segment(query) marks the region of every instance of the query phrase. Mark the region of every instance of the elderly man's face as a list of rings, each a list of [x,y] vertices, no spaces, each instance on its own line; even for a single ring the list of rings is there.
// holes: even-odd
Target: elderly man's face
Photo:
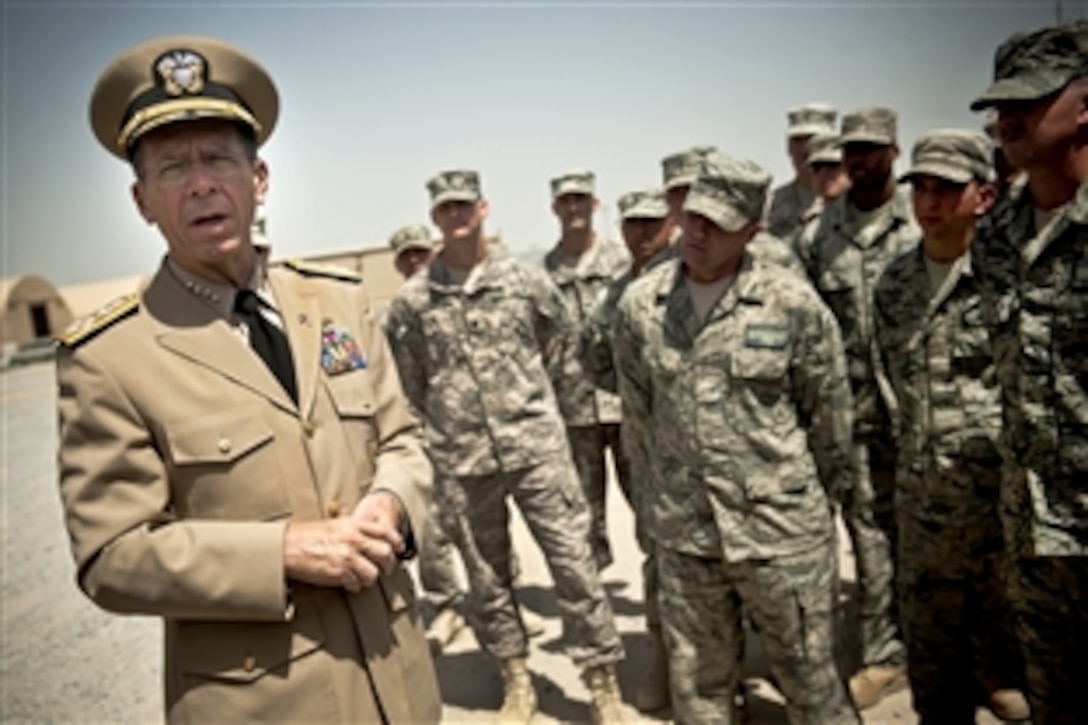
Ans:
[[[251,253],[250,231],[257,205],[263,202],[268,188],[268,169],[263,161],[249,156],[238,130],[230,123],[219,121],[196,121],[169,125],[151,132],[142,138],[136,159],[138,177],[131,190],[143,219],[158,227],[167,242],[171,258],[185,269],[210,279],[232,279],[227,272],[241,255]]]

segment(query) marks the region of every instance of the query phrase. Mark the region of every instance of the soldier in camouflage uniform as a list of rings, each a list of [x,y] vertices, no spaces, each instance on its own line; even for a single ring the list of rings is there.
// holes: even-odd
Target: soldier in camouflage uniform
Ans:
[[[696,146],[688,150],[666,156],[662,161],[662,165],[666,197],[670,215],[670,223],[676,225],[682,217],[683,206],[690,188],[698,175],[701,162],[707,155],[716,151],[714,146]],[[776,265],[786,267],[804,277],[804,267],[785,241],[761,229],[749,243],[746,249],[758,259]],[[674,226],[671,241],[676,246],[681,243],[682,229],[678,226]]]
[[[840,487],[849,486],[851,399],[837,323],[809,285],[795,273],[757,260],[744,246],[757,234],[771,176],[753,163],[711,153],[686,201],[681,258],[667,261],[633,283],[619,301],[613,344],[625,416],[624,437],[635,470],[649,470],[652,481],[645,504],[651,536],[657,544],[663,622],[669,654],[674,719],[679,723],[738,722],[733,699],[740,677],[738,660],[741,605],[760,626],[771,667],[793,723],[859,723],[834,661],[832,584],[836,569],[831,502]]]
[[[818,197],[816,180],[809,162],[808,144],[813,136],[823,133],[834,133],[837,114],[836,109],[825,103],[811,103],[788,111],[787,149],[795,174],[795,178],[773,190],[766,216],[766,227],[769,234],[783,240],[791,240],[802,230],[807,214]]]
[[[1026,663],[1026,686],[1034,723],[1088,723],[1088,697],[1083,690],[1088,666],[1088,326],[1088,100],[1088,21],[1081,21],[1012,36],[995,52],[995,83],[971,104],[974,110],[995,106],[1001,145],[1011,164],[1026,173],[979,226],[976,261],[991,333],[1003,405],[1005,473],[1002,482],[1002,505],[1007,514],[1006,534],[1014,553],[1013,600],[1018,634]]]
[[[605,290],[582,330],[581,358],[584,371],[591,381],[603,390],[618,392],[612,345],[612,331],[619,299],[633,280],[675,255],[675,247],[669,245],[667,223],[668,209],[661,189],[625,193],[618,201],[624,239],[631,256],[631,268]],[[651,639],[651,659],[644,678],[634,696],[634,704],[645,713],[660,710],[669,705],[669,691],[667,657],[662,635],[658,602],[657,567],[653,539],[646,535],[645,516],[640,504],[649,481],[645,480],[646,472],[644,468],[630,476],[627,494],[636,516],[636,533],[640,547],[645,554],[642,567],[647,628]]]
[[[563,298],[543,271],[526,266],[487,242],[482,229],[488,208],[475,171],[453,170],[440,173],[428,182],[434,223],[443,232],[443,249],[425,272],[410,279],[393,299],[388,316],[388,332],[407,396],[423,421],[432,462],[443,478],[442,506],[447,532],[464,552],[470,583],[468,617],[481,645],[501,661],[505,692],[500,718],[503,722],[529,722],[537,705],[527,667],[528,641],[517,610],[510,563],[508,496],[514,499],[543,554],[554,580],[568,652],[580,667],[592,697],[591,712],[594,722],[623,721],[613,666],[624,653],[589,545],[589,513],[571,458],[564,425],[552,385],[562,386],[565,348],[573,340]]]
[[[810,205],[801,215],[801,226],[797,228],[792,238],[787,240],[800,260],[799,239],[806,227],[823,212],[826,207],[845,193],[850,188],[850,180],[842,161],[842,145],[841,138],[836,132],[822,132],[814,135],[808,140],[808,163],[815,186],[816,194]]]
[[[432,651],[437,654],[450,644],[467,624],[458,607],[464,595],[457,572],[454,547],[442,529],[438,512],[438,496],[432,500],[430,513],[419,541],[418,571],[420,584],[435,613],[425,634]],[[394,255],[394,267],[406,280],[428,265],[434,254],[434,242],[429,229],[423,225],[410,225],[399,228],[390,236],[389,243]]]
[[[896,184],[893,167],[897,153],[895,112],[874,106],[848,114],[841,120],[844,164],[851,179],[851,188],[805,228],[799,246],[813,284],[838,319],[844,342],[855,403],[854,448],[857,486],[843,500],[843,516],[857,560],[862,668],[851,680],[851,691],[859,708],[871,707],[887,695],[906,686],[905,651],[899,635],[895,605],[893,553],[895,549],[894,502],[895,449],[888,413],[878,389],[874,368],[872,291],[888,263],[918,245],[919,232],[912,217],[909,190]]]
[[[977,218],[987,212],[995,197],[992,144],[981,131],[943,130],[927,134],[916,143],[909,172],[915,216],[923,232],[922,246],[891,262],[878,282],[874,299],[874,332],[880,353],[881,369],[899,452],[895,499],[899,552],[897,562],[899,600],[914,706],[923,723],[974,722],[979,690],[987,695],[986,703],[1001,720],[1026,720],[1030,712],[1021,692],[1022,666],[1012,628],[1011,610],[1004,586],[1008,567],[998,506],[1001,468],[997,444],[1000,428],[1000,398],[970,249]]]
[[[624,273],[629,263],[628,255],[619,244],[596,236],[593,227],[593,214],[599,204],[595,194],[595,178],[592,172],[576,171],[551,179],[552,209],[561,225],[561,238],[543,261],[546,270],[563,295],[576,330],[582,329],[598,298],[612,281]],[[619,439],[620,406],[618,397],[612,392],[598,388],[587,377],[577,356],[577,346],[571,345],[571,358],[565,366],[566,382],[560,389],[559,407],[566,422],[572,454],[590,510],[591,518],[590,543],[599,569],[603,570],[613,562],[606,521],[606,449],[611,451],[619,484],[624,491],[628,489],[628,467]]]

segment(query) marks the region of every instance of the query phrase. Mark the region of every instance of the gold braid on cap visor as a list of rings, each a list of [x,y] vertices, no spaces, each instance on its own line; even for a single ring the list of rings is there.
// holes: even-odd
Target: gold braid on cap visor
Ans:
[[[206,97],[174,99],[158,103],[136,112],[122,128],[117,141],[119,147],[123,150],[128,149],[130,142],[149,131],[162,125],[185,118],[221,118],[225,120],[242,121],[254,129],[255,133],[259,136],[262,129],[261,125],[252,114],[236,102]]]

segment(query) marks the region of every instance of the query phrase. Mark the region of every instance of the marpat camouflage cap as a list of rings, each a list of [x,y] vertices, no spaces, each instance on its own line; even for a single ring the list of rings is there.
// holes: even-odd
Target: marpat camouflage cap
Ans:
[[[681,186],[690,186],[698,175],[700,163],[709,153],[716,152],[717,148],[711,145],[693,146],[687,150],[669,155],[662,159],[663,183],[666,190]]]
[[[412,249],[418,249],[429,250],[433,248],[434,242],[429,228],[423,225],[410,225],[399,228],[390,238],[389,244],[393,251],[395,256],[399,256],[402,252]]]
[[[595,174],[590,171],[579,170],[570,172],[554,177],[550,183],[553,200],[567,194],[582,194],[591,196],[595,195]]]
[[[995,53],[994,66],[994,83],[969,105],[972,110],[978,111],[1004,101],[1028,101],[1040,99],[1060,91],[1073,80],[1088,73],[1088,19],[1049,27],[1029,33],[1017,33],[1000,45]]]
[[[867,107],[845,115],[842,120],[841,142],[844,146],[850,143],[869,143],[885,145],[895,145],[897,134],[897,115],[893,110],[883,107]]]
[[[760,219],[764,212],[772,175],[753,161],[735,159],[725,154],[715,152],[708,155],[702,162],[698,176],[690,189],[684,205],[684,211],[699,214],[711,220],[720,228],[728,232],[735,232],[751,222]]]
[[[125,161],[136,141],[146,133],[168,124],[206,119],[220,119],[237,123],[250,129],[259,146],[271,135],[278,116],[278,94],[270,76],[259,63],[235,47],[214,39],[195,36],[169,36],[147,42],[129,49],[112,61],[99,78],[92,94],[89,110],[91,125],[97,140],[112,154]]]
[[[431,205],[433,209],[446,201],[462,201],[473,202],[481,199],[481,188],[479,175],[476,171],[464,169],[453,169],[440,172],[430,179],[426,185],[431,198]]]
[[[787,111],[788,126],[787,137],[808,136],[823,132],[834,132],[837,115],[837,110],[828,103],[810,103]]]
[[[668,214],[668,209],[662,188],[634,191],[622,195],[617,203],[622,220],[635,219],[664,219]]]
[[[943,129],[926,133],[916,143],[912,152],[912,166],[900,179],[905,182],[915,175],[930,175],[960,184],[966,184],[973,179],[981,181],[992,181],[994,177],[992,164],[994,144],[983,132],[957,129]]]
[[[840,164],[842,160],[842,145],[840,136],[833,132],[823,132],[811,136],[807,143],[807,162],[809,166],[820,164]]]

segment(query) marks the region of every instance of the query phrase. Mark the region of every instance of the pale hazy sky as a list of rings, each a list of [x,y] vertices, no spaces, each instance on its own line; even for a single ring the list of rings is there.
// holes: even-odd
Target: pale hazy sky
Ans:
[[[0,182],[2,186],[0,278],[35,272],[61,286],[147,272],[156,266],[165,242],[140,220],[128,195],[131,171],[97,145],[86,121],[89,93],[104,66],[127,47],[163,34],[206,34],[237,44],[262,62],[275,78],[281,97],[280,125],[262,152],[272,168],[272,189],[266,212],[276,256],[375,246],[402,224],[428,221],[425,180],[443,167],[466,166],[479,169],[492,210],[489,226],[518,251],[553,244],[557,227],[549,209],[548,178],[575,166],[595,169],[603,208],[597,227],[615,233],[614,201],[624,191],[659,184],[661,156],[703,142],[766,165],[780,183],[790,176],[784,137],[786,109],[808,101],[825,100],[845,110],[878,103],[896,108],[904,157],[917,135],[935,127],[982,125],[966,105],[990,80],[994,47],[1011,33],[1053,23],[1057,4],[1051,0],[930,2],[871,0],[864,2],[607,3],[549,2],[312,3],[178,2],[2,2],[2,79],[0,99]],[[1061,9],[1067,19],[1088,13],[1088,0],[1065,0]]]

